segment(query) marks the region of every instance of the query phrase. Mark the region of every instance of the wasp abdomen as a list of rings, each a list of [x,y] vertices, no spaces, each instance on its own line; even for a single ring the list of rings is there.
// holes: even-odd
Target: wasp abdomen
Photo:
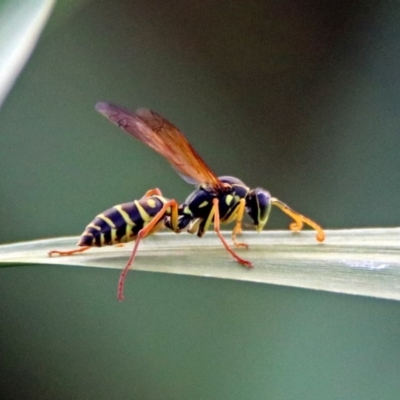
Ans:
[[[162,207],[166,200],[159,196],[153,196],[127,203],[117,205],[96,216],[92,222],[88,224],[80,238],[77,246],[95,246],[99,247],[107,245],[112,245],[132,241],[136,239],[139,231],[153,218]],[[164,222],[161,219],[159,226]]]

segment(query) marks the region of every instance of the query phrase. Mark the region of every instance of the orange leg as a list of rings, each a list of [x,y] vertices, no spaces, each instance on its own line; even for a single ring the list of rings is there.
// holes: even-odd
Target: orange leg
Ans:
[[[247,268],[252,268],[253,266],[251,262],[243,259],[236,254],[229,246],[222,235],[220,231],[220,222],[219,211],[218,202],[219,202],[217,198],[213,198],[213,207],[211,213],[214,213],[214,229],[226,249],[240,264]]]
[[[146,192],[142,198],[143,199],[147,197],[153,196],[154,195],[158,196],[162,196],[161,190],[157,188],[153,188],[155,189],[151,189]]]
[[[63,251],[54,250],[49,252],[48,251],[48,256],[50,257],[54,255],[63,256],[69,256],[74,254],[83,252],[91,248],[91,246],[84,246],[73,250]]]
[[[325,237],[325,234],[322,228],[316,223],[310,219],[300,214],[293,210],[288,206],[286,204],[275,198],[271,198],[271,203],[281,209],[285,213],[291,217],[295,222],[291,223],[289,226],[291,230],[296,232],[302,229],[304,223],[308,225],[317,231],[316,239],[320,242],[324,241]]]
[[[117,296],[119,301],[123,301],[124,299],[123,293],[124,289],[124,283],[128,272],[130,268],[134,261],[135,257],[140,241],[147,236],[153,233],[152,231],[160,221],[165,214],[167,209],[171,207],[171,219],[173,218],[177,219],[178,211],[178,203],[174,200],[170,200],[164,204],[162,208],[145,227],[140,230],[136,239],[135,244],[129,259],[126,265],[120,275],[118,286]]]

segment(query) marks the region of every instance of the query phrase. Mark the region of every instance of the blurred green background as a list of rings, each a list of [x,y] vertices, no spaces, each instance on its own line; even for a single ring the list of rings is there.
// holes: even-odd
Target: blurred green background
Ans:
[[[398,66],[400,57],[399,7],[397,3],[364,2],[292,2],[238,1],[228,6],[224,2],[202,1],[182,1],[170,2],[141,0],[113,3],[108,1],[59,3],[37,48],[0,113],[1,222],[0,243],[80,233],[88,222],[99,212],[113,205],[140,197],[148,188],[159,187],[170,197],[183,201],[193,188],[180,179],[161,157],[121,132],[96,113],[93,106],[99,101],[111,101],[133,109],[141,106],[154,109],[167,117],[183,131],[216,174],[238,176],[251,186],[264,186],[275,196],[329,228],[399,225],[400,123],[397,106],[400,99]],[[288,220],[274,211],[269,227],[285,229]]]
[[[0,112],[0,243],[79,233],[96,214],[113,205],[140,197],[149,188],[160,187],[166,195],[182,202],[192,189],[159,156],[121,132],[93,110],[97,101],[111,101],[130,108],[145,107],[155,109],[178,126],[217,175],[236,175],[252,186],[264,186],[274,195],[328,228],[399,226],[400,122],[398,108],[400,97],[400,6],[398,2],[322,1],[237,1],[232,3],[209,1],[59,1],[36,49]],[[255,284],[156,274],[136,273],[129,283],[129,298],[123,305],[114,301],[117,272],[76,268],[27,267],[0,270],[0,351],[3,398],[56,399],[80,398],[191,399],[397,399],[400,392],[399,303]],[[288,220],[276,211],[271,215],[270,228],[285,228]]]

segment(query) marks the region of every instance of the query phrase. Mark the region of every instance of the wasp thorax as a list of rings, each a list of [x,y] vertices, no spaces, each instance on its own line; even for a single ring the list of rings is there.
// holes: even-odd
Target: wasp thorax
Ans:
[[[256,188],[251,190],[248,194],[246,198],[246,211],[248,215],[252,218],[257,231],[261,231],[267,222],[271,208],[271,197],[269,192],[261,188]]]

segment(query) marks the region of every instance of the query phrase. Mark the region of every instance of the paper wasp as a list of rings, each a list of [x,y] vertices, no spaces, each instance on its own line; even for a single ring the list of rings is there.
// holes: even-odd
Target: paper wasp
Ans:
[[[121,275],[118,288],[118,298],[122,301],[124,279],[131,264],[133,263],[140,239],[151,234],[165,226],[175,232],[179,232],[185,229],[202,237],[213,223],[214,229],[227,251],[244,267],[252,268],[251,262],[240,257],[229,245],[221,234],[220,225],[234,222],[232,238],[234,246],[248,248],[247,244],[237,242],[236,237],[242,231],[242,222],[245,212],[249,215],[257,231],[261,231],[267,222],[272,206],[276,206],[294,220],[289,226],[292,231],[300,231],[305,223],[317,231],[316,239],[321,242],[326,238],[321,227],[313,221],[298,213],[276,198],[272,197],[269,192],[261,188],[250,189],[240,180],[231,176],[218,177],[213,173],[179,130],[162,116],[150,110],[142,108],[133,112],[109,103],[98,103],[95,109],[112,122],[163,156],[186,182],[199,185],[179,207],[176,201],[162,198],[160,192],[149,191],[142,199],[136,202],[129,218],[134,220],[134,227],[129,237],[126,235],[127,240],[137,240],[131,256]],[[116,206],[99,216],[87,227],[78,244],[83,248],[65,252],[53,251],[48,254],[69,255],[86,250],[92,245],[116,244],[121,238],[114,232],[117,220],[122,221],[121,230],[132,226],[120,210],[121,206]],[[149,200],[154,201],[153,196],[161,202],[150,211]],[[139,203],[146,213],[140,213]],[[83,239],[89,236],[90,240]]]

